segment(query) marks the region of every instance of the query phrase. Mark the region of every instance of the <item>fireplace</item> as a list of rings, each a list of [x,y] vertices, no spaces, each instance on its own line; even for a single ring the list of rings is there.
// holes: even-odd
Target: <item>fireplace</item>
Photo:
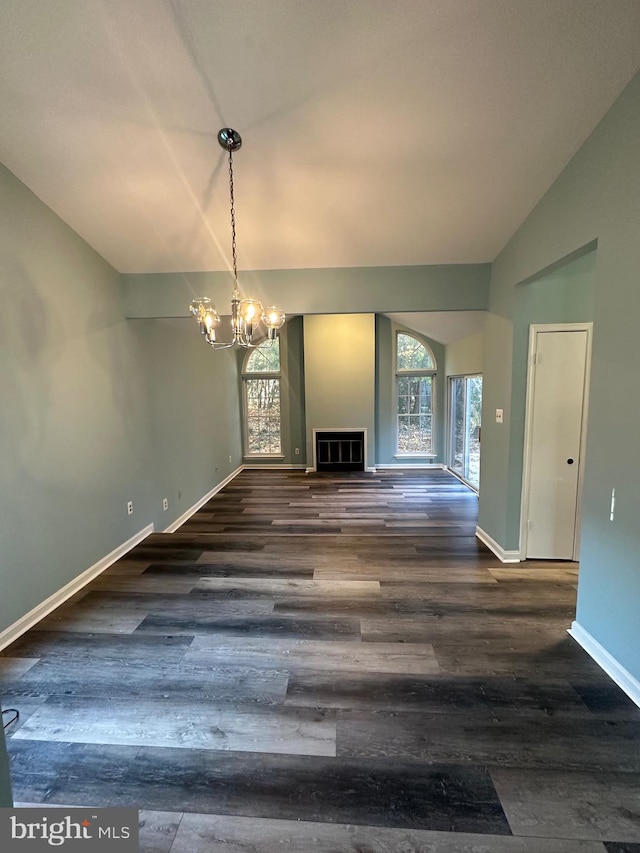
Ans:
[[[365,471],[365,429],[357,430],[314,430],[315,442],[315,467],[317,471]]]

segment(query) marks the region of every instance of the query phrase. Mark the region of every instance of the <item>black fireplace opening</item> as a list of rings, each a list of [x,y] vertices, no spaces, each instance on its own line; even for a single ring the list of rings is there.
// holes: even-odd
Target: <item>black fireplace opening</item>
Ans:
[[[324,431],[316,433],[316,471],[365,471],[364,448],[364,431]]]

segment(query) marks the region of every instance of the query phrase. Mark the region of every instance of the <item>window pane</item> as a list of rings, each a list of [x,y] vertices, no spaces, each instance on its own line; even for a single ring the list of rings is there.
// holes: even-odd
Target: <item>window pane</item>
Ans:
[[[468,433],[468,444],[469,450],[466,477],[475,487],[479,489],[480,465],[480,435],[482,400],[482,376],[467,378],[467,410],[466,417]]]
[[[247,359],[244,373],[257,373],[274,372],[276,373],[280,371],[280,360],[279,339],[277,338],[271,343],[262,344],[252,351]]]
[[[435,369],[435,362],[429,349],[417,339],[410,335],[398,333],[397,338],[397,370],[424,370]]]
[[[428,454],[432,453],[432,377],[407,376],[397,378],[397,453],[421,453]]]
[[[249,454],[258,454],[281,453],[280,424],[281,420],[280,409],[280,379],[258,378],[254,379],[244,379],[247,409],[247,437]]]
[[[475,487],[479,488],[480,437],[482,394],[482,376],[470,376],[453,379],[451,383],[451,445],[450,462],[451,468]]]
[[[464,471],[465,443],[465,380],[461,378],[452,379],[451,386],[451,401],[452,409],[451,416],[452,438],[452,452],[451,467],[462,475]]]

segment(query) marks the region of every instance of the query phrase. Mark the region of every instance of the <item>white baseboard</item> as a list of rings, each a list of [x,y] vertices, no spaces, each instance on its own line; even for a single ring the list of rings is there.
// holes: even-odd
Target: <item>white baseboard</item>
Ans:
[[[365,467],[364,472],[375,473],[377,469],[382,466],[380,466]],[[317,469],[312,467],[303,468],[307,474],[313,473],[317,473]],[[322,473],[341,473],[334,469],[333,471],[321,472]],[[356,471],[350,471],[347,473],[358,473],[357,469]],[[299,467],[304,467],[303,465]],[[362,471],[362,469],[359,470]]]
[[[0,633],[0,650],[5,648],[70,598],[111,565],[121,558],[150,534],[154,532],[154,525],[150,524],[108,554],[41,603],[10,626]]]
[[[162,531],[164,533],[171,533],[175,532],[193,515],[216,494],[230,482],[243,470],[243,466],[240,466],[223,480],[215,486],[183,514]]]
[[[243,464],[241,470],[306,470],[306,464],[301,464],[279,463],[274,464],[262,463],[250,463],[248,464]]]
[[[640,707],[640,682],[633,676],[588,632],[577,622],[577,621],[573,621],[568,633],[590,656],[619,687],[625,692],[634,703]]]
[[[476,526],[475,534],[477,538],[487,546],[498,558],[502,563],[517,563],[521,561],[521,555],[520,550],[506,551],[488,534],[478,526]]]

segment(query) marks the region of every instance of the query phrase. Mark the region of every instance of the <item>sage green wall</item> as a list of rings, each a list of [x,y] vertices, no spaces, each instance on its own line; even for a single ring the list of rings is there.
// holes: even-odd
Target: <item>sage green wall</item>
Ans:
[[[640,75],[636,76],[495,261],[492,271],[490,310],[485,336],[484,397],[486,413],[503,406],[506,423],[498,425],[485,415],[483,426],[482,482],[479,525],[508,551],[517,544],[517,523],[509,504],[519,500],[512,473],[522,468],[522,446],[510,439],[514,430],[512,406],[517,383],[518,364],[513,364],[519,284],[597,240],[597,262],[593,275],[593,311],[594,331],[583,509],[583,518],[577,620],[635,679],[640,679],[640,633],[637,628],[640,606],[640,534],[638,524],[640,501],[640,453],[637,439],[640,420],[640,399],[637,389],[640,246]],[[616,513],[614,522],[609,520],[611,489],[616,488]]]
[[[0,492],[0,633],[150,523],[161,530],[240,463],[239,414],[235,360],[207,348],[189,320],[169,322],[124,320],[119,275],[4,167],[0,166],[0,452],[2,459],[2,488]],[[0,769],[0,804],[7,793]],[[126,501],[134,500],[134,515],[126,516]],[[171,499],[170,512],[162,512],[162,497]],[[0,742],[0,768],[4,760],[4,744]]]
[[[3,463],[2,488],[0,495],[0,539],[3,548],[0,569],[0,632],[149,523],[147,510],[153,489],[146,474],[152,465],[147,437],[152,425],[148,412],[149,399],[144,368],[145,357],[128,322],[122,318],[119,277],[112,268],[4,168],[0,166],[0,400],[0,446]],[[135,515],[126,515],[126,501],[134,499]]]
[[[214,351],[197,332],[194,320],[185,318],[173,320],[128,320],[142,355],[146,387],[146,403],[150,425],[147,440],[150,449],[151,463],[144,476],[152,481],[153,490],[146,523],[153,522],[157,530],[163,530],[242,464],[240,405],[237,361],[233,350]],[[162,510],[162,498],[169,500],[169,511]]]
[[[0,808],[12,807],[13,803],[11,785],[9,774],[9,764],[6,749],[4,731],[0,725]]]
[[[375,411],[375,430],[376,438],[375,457],[376,463],[383,464],[382,459],[392,459],[395,447],[395,429],[392,416],[394,409],[394,395],[395,391],[393,382],[389,380],[389,372],[393,370],[393,348],[392,321],[384,315],[375,314],[375,384],[376,388]]]
[[[367,428],[367,466],[373,466],[375,459],[375,330],[374,314],[357,314],[352,315],[310,316],[304,318],[306,422],[307,440],[307,457],[310,467],[313,459],[313,429]]]
[[[480,332],[454,342],[445,346],[445,373],[447,377],[476,374],[483,374],[483,359],[484,333]]]
[[[403,326],[397,325],[385,316],[376,315],[376,450],[375,463],[381,465],[389,464],[406,466],[443,463],[444,459],[446,402],[445,397],[445,349],[442,344]],[[435,458],[426,458],[396,457],[396,415],[395,336],[398,331],[405,331],[423,342],[432,350],[436,363],[437,369],[434,387],[434,416],[433,421]]]
[[[0,167],[0,287],[3,310],[0,316],[0,445],[3,461],[2,490],[0,494],[1,588],[9,593],[0,597],[0,632],[152,522],[160,529],[180,514],[177,501],[163,514],[161,500],[183,490],[183,511],[241,461],[235,365],[223,353],[212,353],[187,320],[170,323],[125,320],[122,315],[120,280],[115,271],[8,171]],[[134,515],[126,516],[126,501],[134,501]]]
[[[286,370],[287,384],[287,411],[283,425],[285,458],[285,462],[298,465],[307,464],[306,450],[305,385],[304,332],[302,317],[293,317],[286,323],[286,344],[283,363]],[[294,453],[297,447],[300,453]]]
[[[596,252],[592,250],[572,261],[567,262],[548,274],[517,286],[514,305],[512,369],[513,385],[511,400],[510,437],[509,502],[509,508],[506,523],[509,532],[508,547],[519,548],[520,510],[523,470],[528,355],[530,324],[593,322],[593,309],[594,277],[596,262]],[[486,412],[487,420],[491,420],[491,412]]]
[[[0,166],[0,419],[0,455],[2,459],[2,488],[0,492],[0,632],[9,626],[144,526],[144,513],[126,517],[125,502],[134,498],[139,509],[149,500],[149,486],[142,474],[150,459],[145,437],[151,425],[147,413],[147,396],[138,346],[121,312],[119,276],[7,170]],[[0,804],[7,805],[5,737],[0,742]]]
[[[251,271],[243,271],[240,276],[240,286],[243,293],[262,300],[266,304],[278,304],[290,315],[372,313],[403,311],[481,310],[488,307],[490,264],[485,264],[423,266]],[[206,295],[213,299],[221,315],[230,306],[231,278],[228,272],[141,274],[122,275],[126,317],[187,317],[189,302],[195,297]]]

